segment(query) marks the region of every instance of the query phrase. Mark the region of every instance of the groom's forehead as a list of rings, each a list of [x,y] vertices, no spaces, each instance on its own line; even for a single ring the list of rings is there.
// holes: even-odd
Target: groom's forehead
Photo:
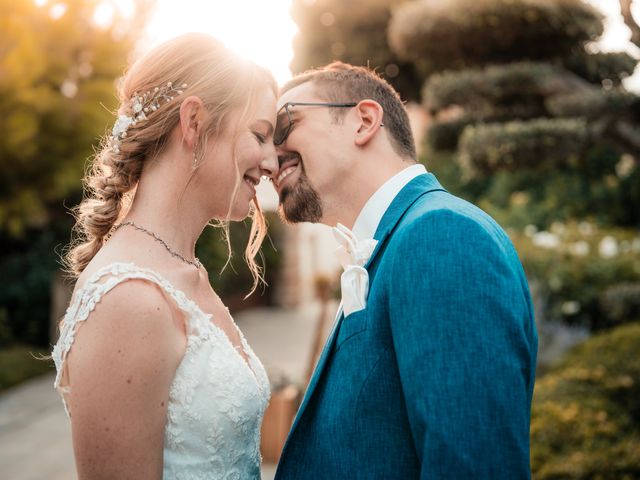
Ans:
[[[317,101],[319,100],[316,89],[311,81],[309,81],[296,86],[284,92],[279,98],[277,102],[277,108],[279,111],[286,102],[306,102]]]

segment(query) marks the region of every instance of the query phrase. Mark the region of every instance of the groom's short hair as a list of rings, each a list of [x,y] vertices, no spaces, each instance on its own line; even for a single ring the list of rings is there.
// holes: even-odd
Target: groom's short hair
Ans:
[[[390,136],[392,147],[399,156],[417,161],[416,148],[407,112],[399,95],[390,84],[371,69],[337,61],[322,67],[307,71],[295,77],[283,85],[280,91],[281,96],[287,91],[310,81],[316,88],[316,92],[327,101],[339,103],[346,102],[358,102],[365,99],[370,99],[379,103],[384,111],[383,123]],[[335,108],[333,114],[337,120],[343,117],[346,113],[345,109]]]

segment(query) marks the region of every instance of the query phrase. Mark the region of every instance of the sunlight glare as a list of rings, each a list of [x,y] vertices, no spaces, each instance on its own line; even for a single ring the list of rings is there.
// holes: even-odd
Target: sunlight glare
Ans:
[[[67,11],[67,7],[68,6],[63,3],[59,3],[55,4],[50,8],[49,13],[52,19],[57,20],[61,18],[66,12]]]
[[[108,27],[113,21],[114,13],[114,9],[111,4],[106,2],[101,2],[97,7],[94,13],[93,18],[93,22],[98,26],[102,28]]]
[[[147,27],[148,45],[155,45],[183,33],[192,32],[203,32],[208,33],[220,40],[229,48],[238,54],[255,62],[271,70],[280,84],[291,77],[289,65],[293,55],[292,40],[297,28],[289,14],[291,0],[238,0],[234,2],[222,1],[203,2],[194,0],[184,0],[178,3],[167,0],[159,0],[156,8]]]
[[[605,21],[605,32],[595,45],[595,50],[605,52],[626,51],[637,59],[640,58],[640,49],[630,42],[631,33],[629,29],[626,25],[620,13],[620,6],[618,1],[604,0],[587,0],[587,2],[599,9],[606,16]],[[626,79],[623,83],[626,88],[635,92],[640,92],[640,66],[638,66],[633,76]],[[640,2],[635,2],[632,6],[632,13],[636,19],[640,19]]]

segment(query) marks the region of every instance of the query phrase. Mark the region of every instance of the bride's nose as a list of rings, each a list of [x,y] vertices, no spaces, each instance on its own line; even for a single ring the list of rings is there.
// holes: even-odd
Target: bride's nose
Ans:
[[[261,175],[266,176],[272,179],[277,175],[279,169],[279,165],[276,153],[275,148],[271,148],[267,156],[261,161],[259,166],[261,173]]]

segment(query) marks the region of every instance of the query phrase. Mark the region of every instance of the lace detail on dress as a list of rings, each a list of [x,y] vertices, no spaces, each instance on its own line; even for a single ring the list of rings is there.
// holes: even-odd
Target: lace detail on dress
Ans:
[[[155,283],[168,293],[187,317],[187,348],[170,387],[164,443],[164,479],[237,479],[260,478],[260,426],[269,397],[269,383],[265,370],[239,330],[242,348],[247,357],[248,363],[232,344],[224,332],[211,321],[211,315],[205,313],[181,291],[176,289],[166,280],[151,270],[140,268],[133,264],[115,263],[96,272],[76,294],[65,315],[59,339],[53,350],[52,356],[56,365],[57,373],[54,385],[63,397],[63,403],[69,415],[63,395],[70,390],[64,383],[64,362],[73,342],[77,329],[89,316],[104,295],[117,285],[129,279],[143,279]]]

